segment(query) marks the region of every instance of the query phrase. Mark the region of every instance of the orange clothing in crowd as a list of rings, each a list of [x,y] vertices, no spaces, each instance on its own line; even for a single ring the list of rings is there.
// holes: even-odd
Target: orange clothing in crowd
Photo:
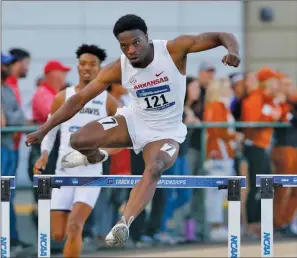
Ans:
[[[233,158],[235,153],[233,147],[232,149],[231,143],[235,138],[235,132],[230,131],[230,129],[226,128],[207,128],[207,152],[206,157],[211,158],[210,154],[214,152],[218,153],[217,159],[223,159],[222,147],[224,147],[228,154],[229,158]],[[217,101],[206,105],[204,113],[204,122],[231,122],[232,117],[231,113],[224,103]],[[220,147],[219,142],[223,143],[225,145]]]
[[[297,155],[296,140],[297,130],[294,128],[282,128],[280,129],[276,129],[276,146],[273,147],[271,151],[271,157],[275,175],[276,174],[297,174]],[[274,225],[277,227],[282,227],[287,225],[291,223],[294,217],[294,215],[297,209],[297,189],[278,188],[275,190],[274,203]],[[279,105],[282,110],[282,121],[290,121],[290,113],[294,111],[294,99],[290,99],[289,101],[285,102],[279,103]]]
[[[274,122],[273,113],[276,112],[282,112],[282,109],[275,104],[272,97],[265,95],[263,89],[256,89],[249,94],[242,102],[242,121],[247,122]],[[272,137],[273,132],[273,128],[244,128],[243,131],[245,135],[246,140],[255,146],[262,148],[266,148],[269,147]]]

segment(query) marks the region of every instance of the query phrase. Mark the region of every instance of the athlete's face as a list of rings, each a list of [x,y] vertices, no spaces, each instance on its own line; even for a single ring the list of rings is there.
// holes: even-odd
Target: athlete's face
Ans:
[[[100,70],[100,61],[96,56],[91,54],[85,53],[86,54],[82,54],[79,58],[78,70],[80,79],[81,80],[85,83],[88,83],[92,81],[96,77]]]
[[[150,46],[148,40],[148,36],[141,31],[139,30],[132,30],[130,31],[126,31],[119,34],[117,38],[120,44],[121,49],[122,51],[130,61],[133,66],[137,66],[143,62],[149,53],[150,49]]]

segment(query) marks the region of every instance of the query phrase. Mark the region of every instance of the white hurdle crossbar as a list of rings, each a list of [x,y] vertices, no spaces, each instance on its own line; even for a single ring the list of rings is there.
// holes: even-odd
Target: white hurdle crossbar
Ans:
[[[274,257],[274,240],[273,235],[274,230],[273,223],[273,204],[274,192],[275,188],[280,187],[297,187],[297,175],[284,175],[264,174],[256,175],[256,183],[257,187],[260,187],[261,195],[261,257]]]
[[[121,188],[132,188],[141,180],[141,176],[109,176],[103,175],[95,177],[85,176],[57,176],[35,175],[34,178],[34,187],[37,187],[38,197],[38,257],[50,257],[50,214],[51,188],[70,187],[98,187]],[[241,189],[246,187],[246,176],[235,176],[231,177],[225,176],[218,177],[214,176],[162,176],[157,185],[157,188],[209,188],[228,189],[228,199],[229,203],[228,210],[228,257],[240,257],[240,231],[241,227],[240,222],[241,207],[240,203]]]
[[[1,176],[1,258],[8,257],[10,257],[10,205],[11,189],[15,189],[15,177],[13,176]]]

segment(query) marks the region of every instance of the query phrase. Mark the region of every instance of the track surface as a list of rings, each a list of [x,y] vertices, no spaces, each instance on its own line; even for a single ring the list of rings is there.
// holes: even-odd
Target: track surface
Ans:
[[[192,245],[190,246],[184,246],[168,248],[147,249],[141,250],[139,249],[111,251],[103,251],[87,255],[81,257],[227,257],[227,246],[208,246],[200,245],[196,247]],[[278,243],[274,245],[274,257],[297,257],[297,241],[290,241],[292,242]],[[242,245],[241,250],[241,257],[261,257],[260,244],[250,244],[248,245]]]

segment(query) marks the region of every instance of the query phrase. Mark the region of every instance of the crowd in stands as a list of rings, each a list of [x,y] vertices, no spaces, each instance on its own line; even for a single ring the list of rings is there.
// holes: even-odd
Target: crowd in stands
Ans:
[[[197,75],[187,78],[186,93],[183,118],[185,124],[190,125],[206,122],[285,122],[293,125],[287,128],[275,128],[271,127],[259,128],[237,128],[233,126],[226,128],[207,128],[205,161],[201,159],[202,145],[201,129],[188,129],[187,139],[181,146],[178,157],[174,165],[163,174],[168,175],[210,175],[219,176],[242,175],[247,177],[248,187],[242,194],[242,234],[245,239],[259,239],[260,231],[261,207],[258,188],[255,183],[257,174],[297,174],[297,86],[286,73],[267,66],[255,71],[233,73],[224,78],[216,78],[216,67],[209,62],[203,60],[199,65]],[[210,226],[210,241],[227,241],[226,206],[226,192],[213,189],[202,190],[198,189],[158,189],[152,202],[147,209],[140,214],[131,226],[129,244],[137,247],[148,246],[161,243],[170,245],[179,243],[198,242],[203,240],[204,222]],[[32,120],[27,120],[21,106],[22,98],[18,85],[19,80],[25,79],[30,68],[30,53],[24,49],[16,48],[1,54],[1,127],[17,125],[40,125],[45,122],[50,112],[50,107],[55,95],[69,85],[66,80],[70,68],[58,61],[52,60],[45,64],[42,74],[36,81],[36,91],[32,99]],[[96,205],[84,228],[83,236],[87,248],[105,248],[104,238],[119,218],[129,195],[129,189],[121,189],[103,188]],[[297,188],[280,188],[275,191],[274,206],[274,223],[276,235],[291,238],[297,238],[296,220],[297,214]],[[136,155],[131,149],[126,149],[110,157],[104,164],[104,174],[119,175],[141,175],[144,168],[142,154]],[[1,150],[1,175],[10,176],[15,175],[18,164],[21,133],[2,133]],[[11,211],[11,247],[25,249],[31,247],[31,243],[24,242],[19,238],[13,204],[14,193],[13,191]],[[107,90],[123,105],[129,105],[129,95],[121,85],[111,85]],[[60,140],[58,135],[45,170],[44,174],[54,174]],[[29,179],[33,179],[33,168],[36,161],[40,156],[40,145],[33,145],[30,149],[28,171]],[[37,230],[37,207],[31,214]],[[36,191],[32,189],[37,204]],[[205,198],[205,208],[200,198]]]

